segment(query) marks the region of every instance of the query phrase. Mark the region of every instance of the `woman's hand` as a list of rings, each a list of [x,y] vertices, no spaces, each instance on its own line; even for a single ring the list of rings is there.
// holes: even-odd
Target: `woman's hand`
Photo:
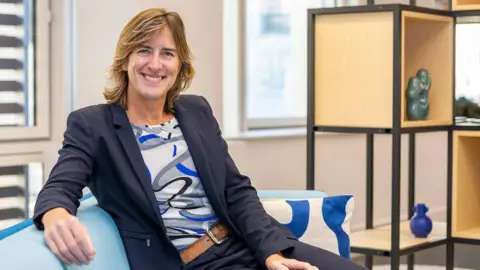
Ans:
[[[72,215],[62,208],[56,208],[46,212],[42,220],[45,228],[44,235],[46,243],[53,253],[65,263],[69,265],[75,264],[80,265],[89,264],[93,259],[95,252],[89,235],[86,229],[75,216]]]
[[[269,270],[319,270],[317,267],[313,266],[308,263],[299,261],[294,259],[288,259],[284,257],[279,254],[275,254],[270,256],[269,256],[266,261],[266,265],[268,269]]]

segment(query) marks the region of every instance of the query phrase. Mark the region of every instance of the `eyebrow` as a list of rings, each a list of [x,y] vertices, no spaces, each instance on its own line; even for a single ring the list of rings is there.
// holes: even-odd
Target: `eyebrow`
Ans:
[[[149,45],[141,45],[138,47],[143,48],[153,50],[153,47]],[[176,52],[176,49],[172,48],[164,48],[161,50],[172,52]]]
[[[172,48],[164,48],[165,51],[174,52],[176,52],[176,49]]]

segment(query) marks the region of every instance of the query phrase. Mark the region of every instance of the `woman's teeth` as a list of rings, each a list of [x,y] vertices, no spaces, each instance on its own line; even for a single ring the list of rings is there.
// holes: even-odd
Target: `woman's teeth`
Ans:
[[[144,78],[148,79],[146,80],[157,82],[162,80],[167,76],[152,77],[153,76],[144,75]]]

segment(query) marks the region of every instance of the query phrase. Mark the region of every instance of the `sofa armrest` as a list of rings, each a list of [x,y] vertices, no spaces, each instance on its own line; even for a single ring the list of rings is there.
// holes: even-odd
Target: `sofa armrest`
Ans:
[[[91,264],[86,266],[66,266],[54,255],[45,243],[43,231],[37,230],[30,219],[0,232],[3,240],[0,240],[0,255],[2,268],[8,269],[29,270],[34,269],[65,270],[81,269],[96,270],[110,269],[123,270],[129,270],[129,266],[122,241],[115,224],[112,219],[105,211],[98,207],[96,199],[91,196],[86,196],[82,201],[78,211],[77,216],[88,231],[91,237],[96,253],[95,257]]]

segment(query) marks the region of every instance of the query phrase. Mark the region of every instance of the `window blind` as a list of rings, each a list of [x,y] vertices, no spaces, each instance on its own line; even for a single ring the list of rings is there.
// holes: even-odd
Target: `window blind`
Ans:
[[[0,167],[0,230],[10,226],[19,222],[26,218],[27,209],[26,204],[27,203],[25,193],[26,187],[25,185],[27,177],[25,171],[25,166],[8,166],[6,167]]]
[[[0,0],[0,126],[19,126],[28,125],[28,115],[27,111],[29,94],[27,85],[28,77],[28,65],[29,37],[29,20],[28,12],[30,4],[29,0]]]

